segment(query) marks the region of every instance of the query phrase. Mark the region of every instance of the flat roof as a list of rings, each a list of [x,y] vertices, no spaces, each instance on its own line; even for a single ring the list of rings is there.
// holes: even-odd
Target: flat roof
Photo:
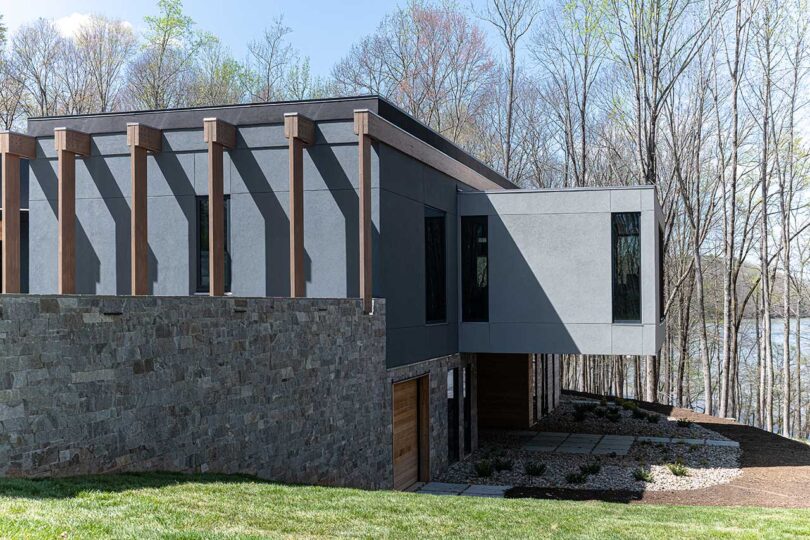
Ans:
[[[122,133],[126,131],[126,123],[137,122],[162,130],[202,129],[204,118],[213,116],[237,126],[272,124],[283,124],[285,113],[296,112],[317,122],[340,121],[353,121],[355,109],[367,109],[505,188],[513,190],[516,186],[502,175],[478,160],[444,137],[382,97],[372,95],[305,100],[195,107],[155,110],[129,111],[62,116],[40,117],[29,117],[27,134],[34,137],[53,137],[53,129],[64,127],[91,134]]]

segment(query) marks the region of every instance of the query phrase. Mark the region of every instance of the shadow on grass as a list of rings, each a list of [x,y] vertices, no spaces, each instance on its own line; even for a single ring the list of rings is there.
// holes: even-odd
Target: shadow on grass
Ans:
[[[132,490],[167,487],[193,483],[203,484],[224,483],[232,484],[247,483],[271,484],[273,482],[266,481],[247,475],[189,474],[166,472],[128,473],[71,477],[30,479],[14,478],[0,479],[0,497],[7,497],[37,499],[57,499],[72,498],[81,493],[93,492],[114,493]]]
[[[554,500],[579,501],[594,501],[618,503],[630,503],[634,501],[642,500],[643,492],[626,490],[616,490],[612,491],[602,490],[577,489],[541,487],[514,487],[505,493],[505,498],[528,498]]]

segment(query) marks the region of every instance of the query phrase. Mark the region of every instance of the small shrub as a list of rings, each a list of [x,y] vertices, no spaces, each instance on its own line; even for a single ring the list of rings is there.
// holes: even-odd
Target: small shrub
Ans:
[[[677,477],[683,477],[690,476],[687,467],[682,463],[678,461],[674,463],[670,463],[666,465],[672,474]]]
[[[636,410],[639,408],[638,407],[635,402],[627,401],[622,403],[622,407],[626,410]]]
[[[492,463],[488,460],[482,460],[475,463],[475,471],[478,477],[487,478],[492,476],[493,472],[493,467]]]
[[[615,404],[619,406],[623,406],[624,402],[625,401],[621,398],[617,398],[619,397],[615,398],[614,399]]]
[[[652,424],[658,424],[660,420],[660,416],[656,414],[649,414],[647,417],[647,421]]]
[[[495,470],[499,472],[502,471],[511,471],[513,468],[513,461],[510,459],[500,457],[493,460],[492,464]]]
[[[603,398],[599,401],[600,406],[605,407],[607,406],[607,399]]]
[[[576,410],[573,415],[574,420],[577,422],[581,422],[585,421],[587,417],[587,413],[585,411],[577,410]]]
[[[586,476],[593,475],[597,475],[601,470],[601,465],[595,461],[590,463],[581,465],[580,468],[580,473]]]
[[[607,411],[611,414],[620,414],[620,409],[617,407],[609,407]]]
[[[632,417],[636,419],[642,420],[647,419],[648,416],[647,413],[639,409],[633,409],[632,412]]]
[[[642,468],[637,468],[639,469],[634,470],[633,474],[635,481],[641,481],[649,483],[654,483],[654,478],[653,474],[649,471]]]
[[[609,412],[606,414],[606,418],[611,422],[616,423],[620,421],[621,420],[621,416],[618,412],[612,413],[613,412]]]
[[[541,476],[545,473],[547,469],[547,465],[543,463],[537,462],[530,462],[525,464],[524,469],[525,473],[529,476]]]
[[[599,407],[593,410],[594,415],[600,418],[604,418],[608,411],[604,408]]]
[[[565,476],[566,481],[570,484],[584,484],[587,480],[587,476],[580,473],[571,473]]]
[[[692,422],[685,418],[678,418],[677,423],[678,427],[685,428],[689,428],[692,424]]]

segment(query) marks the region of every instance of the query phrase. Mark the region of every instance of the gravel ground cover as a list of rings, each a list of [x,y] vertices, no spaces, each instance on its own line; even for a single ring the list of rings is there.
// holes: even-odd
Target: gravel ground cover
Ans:
[[[739,448],[681,444],[664,444],[636,441],[626,456],[606,455],[601,456],[534,451],[526,448],[526,443],[532,437],[528,431],[482,432],[479,449],[466,459],[451,466],[448,471],[440,480],[444,482],[537,487],[557,487],[598,490],[660,491],[691,490],[727,483],[741,474]],[[727,439],[712,431],[693,424],[679,426],[677,420],[661,416],[655,424],[632,414],[635,409],[621,409],[620,419],[614,423],[588,412],[583,420],[573,420],[578,403],[564,402],[560,408],[544,421],[548,431],[564,432],[568,423],[581,427],[575,432],[723,440]]]
[[[564,399],[552,413],[537,423],[534,429],[538,431],[646,436],[670,437],[719,440],[729,440],[720,434],[693,423],[679,425],[678,418],[665,416],[639,408],[631,402],[600,402],[593,400],[576,400]],[[610,420],[611,412],[620,414],[620,419],[614,422]],[[577,410],[591,409],[582,414],[577,414]],[[649,418],[657,418],[657,422],[651,422]]]

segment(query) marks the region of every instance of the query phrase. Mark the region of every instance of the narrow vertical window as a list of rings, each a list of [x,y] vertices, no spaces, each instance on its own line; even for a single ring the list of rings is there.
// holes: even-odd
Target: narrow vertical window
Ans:
[[[209,253],[208,216],[208,196],[197,196],[197,225],[198,233],[197,256],[197,280],[196,289],[198,293],[205,293],[209,291]],[[225,292],[231,292],[231,263],[229,230],[230,232],[230,211],[229,196],[226,195],[224,200],[225,248]]]
[[[472,450],[472,430],[471,407],[471,394],[472,376],[471,365],[463,367],[462,374],[462,384],[463,414],[464,450],[464,455],[469,454]]]
[[[658,261],[659,265],[658,272],[658,298],[659,302],[658,309],[659,321],[663,320],[664,316],[665,294],[664,285],[665,271],[664,261],[665,263],[664,236],[663,228],[659,227],[658,231],[659,235],[658,250]]]
[[[461,218],[462,264],[462,322],[488,322],[488,216],[465,216]]]
[[[640,213],[636,212],[612,213],[612,251],[613,273],[613,322],[641,322],[641,302],[640,275],[641,271],[640,244]]]
[[[431,323],[446,322],[446,237],[445,212],[429,207],[425,207],[424,225],[425,233],[425,278],[426,322]]]

